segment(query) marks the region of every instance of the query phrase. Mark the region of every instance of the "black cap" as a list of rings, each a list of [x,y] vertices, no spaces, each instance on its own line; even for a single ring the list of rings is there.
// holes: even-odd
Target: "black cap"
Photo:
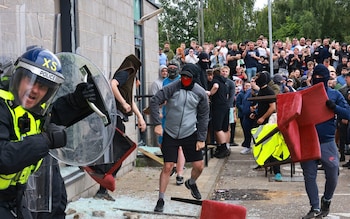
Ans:
[[[193,78],[193,75],[188,71],[183,71],[179,74],[181,75],[185,75],[191,78]]]

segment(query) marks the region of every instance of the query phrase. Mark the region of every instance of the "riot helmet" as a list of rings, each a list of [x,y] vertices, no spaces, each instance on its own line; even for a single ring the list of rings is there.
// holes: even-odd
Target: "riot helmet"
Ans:
[[[10,90],[14,96],[15,105],[20,105],[29,111],[38,115],[45,115],[45,114],[60,86],[64,82],[64,78],[61,72],[61,64],[58,58],[51,52],[42,48],[34,48],[24,53],[24,54],[16,60],[12,78],[10,84]]]
[[[9,88],[9,85],[10,81],[13,71],[14,67],[14,63],[12,59],[7,57],[1,57],[0,60],[0,89],[7,90],[8,92]]]

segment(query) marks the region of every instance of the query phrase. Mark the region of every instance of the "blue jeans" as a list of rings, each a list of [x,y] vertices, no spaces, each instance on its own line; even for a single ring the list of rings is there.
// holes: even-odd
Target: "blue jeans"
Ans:
[[[253,76],[254,77],[256,75],[257,71],[257,67],[250,67],[252,68],[248,68],[247,67],[246,72],[248,79],[249,82]]]
[[[325,143],[320,143],[321,153],[321,158],[320,160],[325,172],[325,176],[326,180],[325,185],[324,198],[328,200],[332,198],[337,185],[338,178],[339,172],[339,160],[337,147],[335,143],[334,138],[333,141]],[[319,194],[316,180],[317,176],[318,160],[313,160],[311,161],[301,162],[301,166],[303,170],[303,172],[305,183],[305,188],[311,205],[313,209],[320,209],[319,200]]]

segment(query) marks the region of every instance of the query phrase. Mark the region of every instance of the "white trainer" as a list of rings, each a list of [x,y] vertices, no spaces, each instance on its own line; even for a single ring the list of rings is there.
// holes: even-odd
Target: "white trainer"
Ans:
[[[245,148],[239,153],[245,155],[247,154],[250,154],[251,152],[251,148]]]

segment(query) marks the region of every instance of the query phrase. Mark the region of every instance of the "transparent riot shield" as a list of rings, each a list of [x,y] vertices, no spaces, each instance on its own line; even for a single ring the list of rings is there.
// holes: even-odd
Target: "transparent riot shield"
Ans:
[[[115,130],[116,118],[116,108],[114,96],[108,81],[100,70],[90,61],[83,56],[71,53],[58,53],[57,55],[61,62],[62,66],[62,73],[65,77],[65,81],[56,96],[57,98],[63,95],[73,92],[78,84],[90,80],[90,82],[94,83],[98,89],[98,99],[101,100],[98,105],[93,106],[90,102],[89,106],[96,112],[73,125],[67,128],[67,145],[62,148],[50,150],[50,154],[58,160],[70,165],[77,166],[85,166],[95,162],[101,157],[112,142]],[[106,121],[106,117],[108,117],[109,122]]]
[[[43,160],[42,164],[38,170],[28,178],[27,187],[25,194],[25,197],[27,201],[27,206],[30,211],[35,212],[51,212],[52,206],[52,174],[53,164],[51,156],[46,156]],[[56,161],[56,165],[58,165]]]

